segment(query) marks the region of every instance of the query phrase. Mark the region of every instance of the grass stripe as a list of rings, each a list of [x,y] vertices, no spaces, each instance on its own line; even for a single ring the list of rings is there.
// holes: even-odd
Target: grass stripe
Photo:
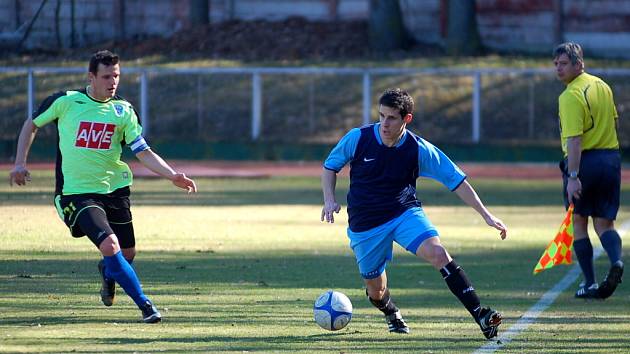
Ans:
[[[569,270],[569,271],[561,281],[543,295],[539,301],[526,311],[523,315],[514,325],[504,332],[496,339],[487,343],[476,350],[473,354],[489,353],[493,353],[509,343],[517,336],[535,322],[539,315],[547,309],[555,301],[558,296],[577,280],[581,273],[578,263]],[[620,226],[619,233],[622,237],[630,228],[630,220],[628,220]],[[594,249],[594,260],[600,257],[605,250],[600,246]]]

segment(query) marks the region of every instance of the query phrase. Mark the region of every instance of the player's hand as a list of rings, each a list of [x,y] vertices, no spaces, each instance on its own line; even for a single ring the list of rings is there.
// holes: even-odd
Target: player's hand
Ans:
[[[192,179],[188,178],[185,174],[181,173],[177,173],[172,180],[172,183],[176,186],[182,189],[187,190],[188,193],[195,193],[197,192],[197,188],[195,183]]]
[[[17,183],[16,184],[21,186],[26,184],[26,182],[30,182],[31,180],[30,172],[22,165],[16,165],[10,173],[9,178],[9,182],[10,186],[13,186],[13,182]]]
[[[507,236],[507,228],[505,224],[502,221],[491,214],[489,214],[485,219],[486,223],[490,226],[500,231],[500,235],[502,240],[506,238]]]
[[[567,195],[569,203],[573,203],[581,197],[582,188],[581,181],[578,179],[580,178],[574,179],[569,178],[567,182]]]
[[[324,205],[321,215],[321,221],[325,221],[329,223],[334,223],[334,213],[339,213],[341,208],[341,206],[335,201],[327,201]]]

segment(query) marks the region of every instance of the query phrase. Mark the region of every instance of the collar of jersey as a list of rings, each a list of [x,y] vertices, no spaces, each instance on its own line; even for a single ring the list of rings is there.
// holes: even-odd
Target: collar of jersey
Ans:
[[[98,103],[106,103],[110,102],[113,98],[113,97],[108,99],[104,101],[98,100],[92,97],[88,92],[88,90],[86,86],[84,94],[91,100]]]
[[[579,84],[583,79],[587,78],[588,74],[584,71],[575,77],[567,86],[568,87],[574,86],[575,85],[579,85]]]
[[[379,129],[381,123],[375,123],[374,126],[374,133],[376,137],[377,141],[380,145],[384,145],[380,136]],[[404,142],[407,136],[407,132],[405,128],[402,136],[399,141],[395,146],[392,146],[395,148],[401,146]]]

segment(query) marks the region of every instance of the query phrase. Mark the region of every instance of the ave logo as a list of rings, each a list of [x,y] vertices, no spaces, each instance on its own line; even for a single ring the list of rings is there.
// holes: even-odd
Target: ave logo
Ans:
[[[87,122],[83,121],[80,122],[75,143],[75,147],[79,147],[95,149],[101,149],[106,150],[110,148],[116,125],[107,123]]]

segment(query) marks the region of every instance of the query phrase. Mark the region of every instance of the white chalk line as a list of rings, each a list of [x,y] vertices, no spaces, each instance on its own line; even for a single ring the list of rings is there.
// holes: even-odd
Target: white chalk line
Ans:
[[[517,336],[535,322],[539,315],[548,308],[563,291],[576,281],[581,274],[578,263],[569,270],[569,271],[561,281],[543,295],[539,301],[527,310],[517,322],[507,330],[503,332],[497,337],[487,343],[476,350],[473,354],[492,353],[501,348],[510,342]],[[630,219],[622,224],[618,231],[621,237],[630,229]],[[601,246],[594,249],[594,260],[600,257],[604,250]]]

